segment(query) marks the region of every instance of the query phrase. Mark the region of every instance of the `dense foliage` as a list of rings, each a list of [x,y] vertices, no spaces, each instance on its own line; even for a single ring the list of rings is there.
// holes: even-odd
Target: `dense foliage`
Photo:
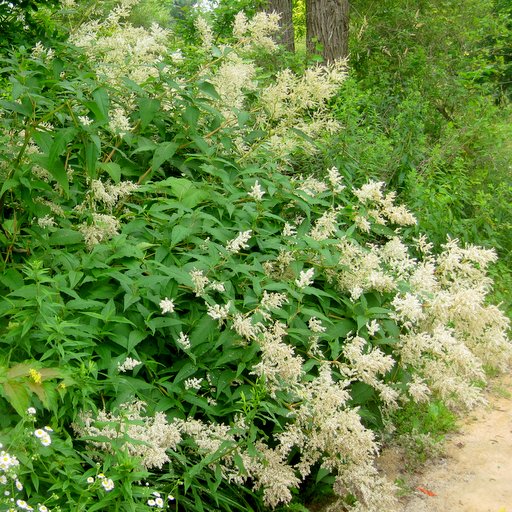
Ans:
[[[486,368],[506,369],[512,355],[507,316],[490,302],[497,253],[508,251],[510,171],[505,150],[496,144],[498,134],[506,135],[506,103],[493,80],[469,79],[461,59],[432,48],[443,26],[441,14],[425,8],[408,21],[397,7],[382,13],[388,23],[371,23],[355,37],[352,69],[344,62],[306,67],[299,57],[282,54],[273,41],[278,19],[258,12],[250,18],[226,4],[210,15],[214,27],[200,15],[172,21],[176,31],[137,20],[133,0],[124,0],[107,10],[68,1],[53,19],[70,28],[69,40],[22,45],[3,55],[0,72],[4,92],[0,98],[1,251],[0,286],[0,485],[11,494],[1,494],[0,506],[14,510],[203,510],[248,511],[288,507],[300,511],[312,496],[332,493],[335,510],[395,511],[393,486],[379,475],[373,463],[381,432],[403,427],[403,415],[479,404]],[[407,53],[400,44],[411,34],[406,29],[388,54],[373,49],[393,24],[429,26]],[[474,51],[497,33],[475,36],[480,26],[475,18],[473,37],[464,40]],[[151,12],[151,2],[142,2],[139,12]],[[421,15],[439,24],[424,24]],[[488,8],[484,21],[494,20]]]

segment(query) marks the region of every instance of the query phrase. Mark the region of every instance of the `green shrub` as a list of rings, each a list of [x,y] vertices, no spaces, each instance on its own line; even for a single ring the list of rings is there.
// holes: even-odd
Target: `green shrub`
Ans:
[[[511,356],[507,320],[497,307],[485,304],[491,283],[486,274],[495,252],[449,240],[435,253],[425,236],[413,237],[417,219],[378,181],[355,184],[334,166],[314,177],[301,166],[306,154],[322,154],[322,141],[340,126],[327,110],[346,75],[343,63],[307,69],[300,76],[288,70],[272,73],[257,64],[274,46],[270,38],[275,18],[237,16],[230,46],[218,47],[206,22],[197,23],[204,47],[177,52],[164,29],[135,27],[123,21],[129,13],[120,9],[104,21],[77,27],[70,38],[84,50],[62,45],[53,52],[42,46],[12,54],[1,72],[10,76],[10,87],[1,101],[2,185],[0,192],[3,221],[0,313],[2,441],[23,486],[15,498],[63,510],[145,510],[164,505],[189,510],[263,510],[291,504],[299,510],[302,491],[331,488],[343,504],[370,511],[395,509],[391,488],[372,465],[377,446],[374,433],[400,404],[438,397],[448,404],[471,406],[479,401],[484,364],[505,367]],[[17,485],[11,471],[8,484]],[[20,439],[33,443],[22,448]]]

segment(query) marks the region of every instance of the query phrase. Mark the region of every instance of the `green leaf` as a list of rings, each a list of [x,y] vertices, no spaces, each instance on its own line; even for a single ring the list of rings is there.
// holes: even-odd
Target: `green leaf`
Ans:
[[[199,136],[194,136],[190,138],[194,141],[194,142],[197,148],[203,153],[207,155],[209,155],[212,153],[212,149],[208,144],[205,139]]]
[[[185,226],[181,224],[177,224],[179,225],[174,226],[171,232],[171,248],[174,247],[187,238],[190,234],[194,233],[195,229]]]
[[[66,193],[67,195],[69,192],[69,187],[67,173],[66,169],[60,157],[66,151],[68,143],[72,140],[76,133],[76,128],[68,128],[57,131],[49,152],[46,167],[47,169]]]
[[[134,330],[132,331],[131,331],[128,337],[128,343],[126,348],[128,353],[129,353],[142,341],[147,337],[147,334],[141,331]]]
[[[82,234],[77,231],[70,229],[59,229],[50,235],[49,240],[50,245],[55,246],[62,246],[78,244],[83,242],[83,238]]]
[[[237,115],[238,123],[239,127],[241,128],[248,122],[250,118],[250,114],[248,112],[244,111],[240,111]]]
[[[330,475],[332,473],[328,469],[320,467],[316,475],[315,481],[317,484],[325,478],[325,477]]]
[[[197,370],[197,368],[195,364],[191,362],[186,362],[181,368],[176,376],[174,380],[174,383],[178,383],[182,381],[195,374]]]
[[[190,335],[190,339],[192,347],[199,345],[209,340],[212,332],[218,331],[217,322],[207,315],[204,315],[199,322]]]
[[[33,109],[28,105],[24,103],[23,104],[16,102],[12,102],[0,99],[0,107],[6,110],[16,112],[28,117],[32,115]]]
[[[152,331],[154,333],[156,329],[165,328],[163,327],[181,326],[182,322],[178,319],[170,317],[156,317],[146,322],[147,325]]]
[[[310,143],[314,146],[317,146],[317,142],[301,130],[293,127],[291,127],[290,130],[298,135]]]
[[[351,388],[351,397],[352,395],[351,403],[354,405],[361,405],[366,403],[373,398],[375,392],[373,388],[367,384],[362,382],[356,382]]]
[[[93,300],[89,299],[72,299],[66,303],[66,309],[77,310],[98,309],[102,308],[104,304],[100,301]]]
[[[344,319],[334,323],[331,327],[328,328],[325,334],[326,337],[332,339],[342,338],[346,337],[349,332],[351,331],[355,332],[356,324],[350,319]]]
[[[210,96],[215,99],[220,99],[220,97],[215,88],[210,82],[204,81],[205,82],[200,82],[198,85],[199,90]]]
[[[142,129],[146,128],[151,122],[154,118],[156,114],[160,109],[161,104],[159,100],[148,98],[139,98],[139,109],[140,125]]]
[[[94,102],[87,102],[86,104],[94,114],[97,121],[102,122],[108,122],[109,104],[109,98],[108,93],[106,89],[101,87],[95,90],[92,94]]]
[[[15,290],[20,288],[23,286],[24,282],[22,275],[18,271],[13,268],[8,268],[0,274],[0,282],[6,286],[11,290]]]
[[[179,144],[172,142],[166,142],[158,145],[154,153],[152,162],[151,167],[153,171],[157,170],[163,163],[171,158],[175,153],[179,146]]]
[[[19,184],[19,179],[10,178],[6,180],[5,180],[0,191],[0,197],[4,195],[4,193],[18,186]]]
[[[116,184],[120,182],[121,176],[122,171],[120,165],[114,162],[109,162],[105,163],[100,163],[99,166],[102,170],[106,171],[114,182]]]
[[[30,404],[30,394],[26,386],[21,383],[10,381],[12,382],[6,382],[0,386],[4,396],[7,400],[13,407],[19,415],[23,417],[26,415],[26,411]]]
[[[165,184],[168,185],[174,194],[181,203],[188,208],[194,208],[198,204],[208,197],[208,194],[204,191],[195,186],[195,184],[189,180],[182,178],[169,178],[165,180]]]
[[[185,110],[182,116],[186,124],[188,124],[190,129],[196,131],[199,117],[200,113],[199,109],[191,105],[188,105]]]
[[[100,154],[100,150],[95,142],[91,140],[87,140],[84,144],[85,162],[87,175],[92,179],[96,178],[96,168]]]

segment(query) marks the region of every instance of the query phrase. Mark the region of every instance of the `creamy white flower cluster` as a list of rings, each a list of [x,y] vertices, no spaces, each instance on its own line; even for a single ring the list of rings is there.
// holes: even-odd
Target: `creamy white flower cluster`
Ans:
[[[89,414],[81,413],[78,422],[72,425],[77,435],[82,436],[100,437],[114,440],[119,438],[120,434],[138,442],[134,444],[127,441],[124,445],[129,454],[140,458],[142,464],[146,469],[160,468],[170,460],[165,450],[175,449],[181,439],[180,429],[174,423],[168,423],[165,414],[160,412],[151,417],[143,415],[145,404],[141,402],[131,402],[123,405],[118,415],[104,411],[100,411],[95,419]],[[91,445],[110,453],[113,449],[109,442],[96,442],[92,441]]]
[[[336,61],[328,65],[316,66],[306,69],[302,75],[295,75],[289,68],[279,72],[272,83],[261,89],[258,104],[259,109],[257,119],[258,128],[267,132],[265,144],[261,145],[262,150],[269,152],[279,159],[287,160],[290,154],[299,148],[307,147],[308,151],[316,152],[316,147],[309,142],[307,138],[315,138],[325,133],[336,133],[340,128],[339,123],[329,115],[324,107],[337,91],[347,75],[345,61]],[[240,152],[249,153],[254,149],[241,147]],[[307,137],[302,137],[299,132],[304,133]]]
[[[91,249],[100,243],[110,239],[119,233],[119,230],[121,225],[119,220],[115,216],[99,213],[91,213],[92,221],[90,224],[85,222],[79,225],[78,230],[83,235],[86,246]]]
[[[273,37],[279,30],[279,16],[276,12],[271,13],[257,12],[250,21],[242,11],[235,16],[233,27],[233,36],[241,46],[238,50],[242,52],[256,50],[262,50],[271,53],[278,49]]]
[[[142,364],[141,361],[128,357],[122,362],[118,362],[117,366],[118,372],[122,373],[126,372],[135,368],[139,365]]]
[[[90,192],[92,201],[95,206],[99,205],[110,211],[122,201],[139,188],[138,185],[130,181],[122,181],[117,184],[110,182],[104,182],[99,179],[91,180],[90,187]]]
[[[70,36],[71,42],[85,50],[90,60],[94,64],[98,74],[115,85],[120,86],[124,77],[140,84],[144,83],[149,77],[158,77],[158,70],[156,65],[168,51],[168,31],[154,23],[149,29],[137,27],[123,20],[130,14],[131,9],[138,0],[122,0],[114,8],[104,21],[92,20],[73,27]]]
[[[399,226],[405,226],[417,224],[416,218],[407,209],[404,205],[395,205],[396,192],[393,191],[386,194],[383,193],[384,182],[370,181],[359,189],[354,189],[353,193],[358,199],[361,206],[359,209],[361,213],[355,217],[356,222],[361,230],[366,232],[370,232],[370,218],[378,224],[387,225],[388,223]]]

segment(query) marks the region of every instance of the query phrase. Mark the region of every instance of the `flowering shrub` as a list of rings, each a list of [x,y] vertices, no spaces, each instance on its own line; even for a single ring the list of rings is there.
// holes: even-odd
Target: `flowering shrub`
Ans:
[[[290,504],[310,482],[329,482],[342,505],[360,511],[395,510],[392,486],[379,476],[372,462],[378,450],[375,432],[401,404],[439,396],[452,405],[472,406],[479,400],[484,364],[505,368],[512,356],[506,316],[485,301],[492,283],[485,274],[495,252],[450,240],[436,253],[425,235],[413,238],[417,220],[380,181],[357,187],[333,165],[321,177],[292,171],[288,164],[296,150],[315,149],[315,138],[337,127],[325,107],[345,76],[345,63],[309,69],[300,78],[285,70],[267,78],[259,76],[256,55],[276,49],[269,38],[277,20],[260,13],[253,21],[238,15],[231,43],[217,46],[205,21],[197,21],[204,45],[192,66],[176,58],[178,48],[166,53],[157,37],[167,37],[159,28],[135,29],[120,21],[131,2],[123,2],[109,18],[77,28],[71,39],[85,50],[74,65],[75,49],[21,51],[11,57],[11,69],[24,69],[11,81],[10,100],[2,100],[1,137],[6,146],[0,169],[4,181],[0,194],[6,226],[0,240],[6,253],[1,280],[0,329],[6,377],[0,376],[4,405],[13,407],[3,426],[13,428],[32,400],[62,434],[62,471],[40,483],[25,483],[32,496],[52,492],[68,478],[64,500],[52,495],[47,506],[76,506],[78,510],[140,510],[176,506],[188,510],[260,510]],[[12,374],[14,364],[34,360],[45,386],[30,373]],[[36,429],[33,437],[50,450],[48,429]],[[51,368],[64,368],[63,373],[44,374]]]

